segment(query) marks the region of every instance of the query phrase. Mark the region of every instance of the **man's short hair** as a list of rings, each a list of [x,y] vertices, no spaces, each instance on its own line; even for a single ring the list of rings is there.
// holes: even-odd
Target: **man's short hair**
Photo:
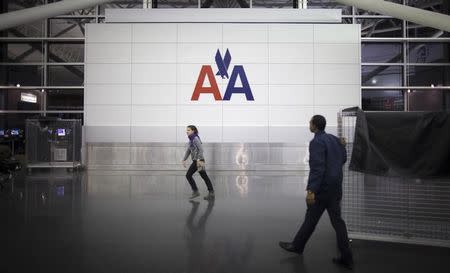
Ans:
[[[324,116],[320,115],[314,115],[312,118],[312,124],[319,130],[323,131],[325,129],[326,125],[326,120]]]

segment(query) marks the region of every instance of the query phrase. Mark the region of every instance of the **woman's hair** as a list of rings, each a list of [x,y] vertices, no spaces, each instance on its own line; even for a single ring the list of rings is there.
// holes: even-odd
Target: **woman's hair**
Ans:
[[[196,134],[198,134],[198,130],[196,126],[192,125],[188,125],[187,128],[189,128]]]

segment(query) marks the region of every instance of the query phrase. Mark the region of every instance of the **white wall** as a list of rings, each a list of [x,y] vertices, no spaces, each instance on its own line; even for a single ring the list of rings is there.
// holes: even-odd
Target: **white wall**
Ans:
[[[304,144],[311,136],[308,131],[308,121],[313,114],[321,114],[326,117],[331,131],[336,125],[336,117],[339,109],[360,104],[360,25],[322,24],[231,24],[213,23],[209,24],[167,23],[149,24],[89,24],[86,31],[85,114],[86,142],[186,142],[185,126],[189,124],[198,125],[204,142],[294,142]],[[214,58],[218,48],[223,55],[228,48],[232,57],[229,71],[230,75],[234,65],[243,65],[255,100],[246,102],[244,95],[234,94],[230,101],[215,101],[211,95],[201,95],[199,101],[190,101],[202,65],[211,65],[215,74],[217,67]],[[216,76],[223,97],[227,81]]]

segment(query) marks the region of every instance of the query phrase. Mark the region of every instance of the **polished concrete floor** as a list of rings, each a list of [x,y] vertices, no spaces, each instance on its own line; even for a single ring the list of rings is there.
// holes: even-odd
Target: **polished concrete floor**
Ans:
[[[23,272],[99,272],[214,273],[264,272],[283,273],[306,272],[349,272],[331,263],[331,258],[337,255],[334,233],[326,213],[322,219],[306,249],[303,257],[285,252],[278,247],[278,240],[290,240],[298,229],[305,212],[304,191],[306,178],[300,173],[250,172],[215,172],[210,174],[216,189],[216,201],[210,202],[199,199],[193,202],[188,201],[190,190],[182,172],[94,172],[70,173],[63,170],[35,172],[30,175],[20,174],[15,178],[15,182],[4,187],[0,194],[0,208],[3,217],[0,226],[0,273]],[[450,249],[368,241],[353,240],[352,245],[356,263],[354,272],[450,272]],[[200,189],[206,194],[205,184],[196,176]]]

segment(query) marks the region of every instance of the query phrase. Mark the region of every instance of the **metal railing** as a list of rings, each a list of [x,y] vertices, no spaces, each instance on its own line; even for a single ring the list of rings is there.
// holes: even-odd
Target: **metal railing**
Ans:
[[[349,159],[345,167],[343,187],[344,191],[344,197],[342,206],[343,216],[346,221],[350,237],[356,239],[366,239],[450,247],[450,181],[443,179],[420,179],[385,177],[365,174],[348,170],[353,146],[356,121],[356,112],[340,112],[338,116],[338,134],[347,139],[347,150]]]

